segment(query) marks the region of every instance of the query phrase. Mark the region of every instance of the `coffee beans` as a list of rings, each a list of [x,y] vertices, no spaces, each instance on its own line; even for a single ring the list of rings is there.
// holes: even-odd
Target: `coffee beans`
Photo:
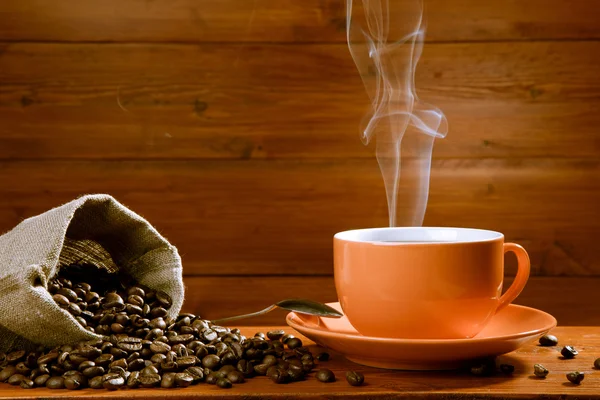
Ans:
[[[545,378],[548,374],[549,372],[543,365],[539,364],[535,364],[534,367],[534,375],[537,377],[541,378]]]
[[[594,362],[594,366],[596,369],[600,369],[600,358],[597,358]],[[2,380],[0,377],[0,381]]]
[[[574,371],[576,372],[571,372],[566,374],[567,379],[572,383],[577,385],[581,383],[585,376],[586,375],[582,372]]]
[[[364,376],[362,373],[354,371],[350,371],[346,372],[346,379],[348,383],[352,386],[361,386],[364,382]]]
[[[75,274],[60,276],[48,283],[48,288],[55,302],[64,310],[72,315],[84,328],[104,336],[103,338],[29,352],[17,350],[7,354],[0,353],[0,381],[25,388],[42,387],[73,390],[85,388],[115,390],[121,388],[185,387],[202,382],[211,383],[225,389],[258,375],[266,375],[276,384],[303,380],[314,368],[316,360],[325,361],[330,357],[326,352],[314,357],[309,347],[303,347],[302,340],[279,329],[247,338],[241,335],[240,330],[221,327],[192,314],[180,314],[176,319],[168,316],[173,301],[167,293],[152,290],[102,270],[92,270],[93,279],[85,281],[81,271],[90,271],[87,266]],[[315,375],[325,383],[336,379],[331,370],[323,370]]]
[[[547,334],[548,335],[543,335],[539,340],[539,344],[542,346],[554,346],[558,344],[558,340],[556,336],[551,335]]]
[[[578,352],[574,347],[570,346],[564,346],[561,351],[562,356],[567,359],[571,359],[578,355]]]

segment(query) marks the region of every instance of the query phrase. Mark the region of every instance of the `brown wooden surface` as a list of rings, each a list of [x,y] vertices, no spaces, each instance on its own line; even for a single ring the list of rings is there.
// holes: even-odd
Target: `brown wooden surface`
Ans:
[[[355,228],[382,226],[387,223],[387,209],[383,185],[376,162],[371,159],[343,160],[326,159],[322,160],[189,161],[73,162],[57,161],[41,163],[33,161],[0,163],[0,226],[7,229],[24,219],[68,201],[83,193],[110,193],[150,221],[181,251],[186,275],[253,275],[328,275],[332,273],[332,237],[338,231]],[[600,162],[595,160],[543,159],[536,158],[522,161],[497,159],[453,160],[434,160],[426,225],[461,226],[493,229],[503,232],[508,240],[521,243],[531,254],[534,275],[599,275],[600,269],[595,243],[600,221]],[[506,256],[510,263],[506,273],[513,275],[515,271],[511,256]]]
[[[0,398],[37,399],[61,398],[66,399],[85,398],[89,399],[104,398],[138,398],[183,399],[209,397],[254,399],[289,398],[328,398],[429,399],[530,399],[600,399],[600,371],[593,368],[593,361],[600,356],[600,327],[559,327],[552,331],[558,338],[561,345],[570,344],[581,352],[574,360],[564,360],[559,357],[559,348],[541,348],[533,340],[517,351],[498,357],[497,364],[509,363],[515,366],[514,374],[507,376],[500,374],[489,377],[475,377],[464,371],[428,372],[394,371],[361,366],[348,361],[340,354],[331,351],[331,361],[320,363],[318,367],[330,368],[337,376],[336,382],[324,384],[316,380],[313,373],[304,381],[285,385],[276,385],[265,377],[253,378],[226,391],[211,385],[201,384],[184,389],[146,389],[110,391],[87,389],[77,391],[40,389],[25,390],[0,383]],[[366,384],[360,387],[351,387],[344,378],[347,370],[355,370],[364,373]],[[567,381],[566,374],[576,370],[586,373],[585,379],[579,386]],[[536,362],[543,364],[551,373],[544,379],[533,377],[533,366]],[[250,335],[259,330],[263,331],[277,327],[250,327],[243,330],[243,334]],[[305,338],[299,335],[314,353],[324,351]],[[295,332],[288,327],[288,332]]]
[[[186,297],[183,308],[183,312],[192,312],[208,319],[215,319],[257,311],[263,309],[277,301],[288,298],[308,298],[324,302],[332,302],[337,301],[333,277],[329,276],[317,277],[275,277],[271,276],[215,277],[206,276],[200,277],[183,277],[186,288]],[[600,326],[600,318],[597,295],[600,284],[600,278],[554,277],[532,277],[515,303],[536,308],[551,314],[557,319],[559,326],[588,325]],[[253,325],[271,325],[284,324],[286,312],[282,310],[276,310],[263,316],[232,322],[230,326]],[[504,285],[505,291],[512,281],[509,277]]]
[[[359,138],[359,123],[367,108],[368,99],[346,45],[253,45],[240,48],[233,45],[109,44],[60,44],[18,43],[0,45],[0,159],[83,158],[87,159],[276,158],[374,158],[372,148],[364,147]],[[600,41],[572,42],[547,42],[443,44],[427,44],[417,70],[417,87],[421,98],[441,108],[448,117],[450,132],[445,139],[435,141],[434,158],[596,157],[600,149],[599,131],[600,81],[595,67],[600,65]]]
[[[0,40],[61,41],[80,41],[225,42],[255,41],[282,42],[345,42],[344,19],[345,13],[344,0],[126,0],[83,1],[75,0],[20,0],[0,2],[0,13],[3,19],[0,29]],[[501,0],[488,1],[466,0],[455,1],[426,0],[428,31],[427,39],[433,41],[521,40],[526,39],[588,39],[600,37],[600,28],[597,17],[597,2],[593,0]],[[356,7],[362,2],[355,0]]]

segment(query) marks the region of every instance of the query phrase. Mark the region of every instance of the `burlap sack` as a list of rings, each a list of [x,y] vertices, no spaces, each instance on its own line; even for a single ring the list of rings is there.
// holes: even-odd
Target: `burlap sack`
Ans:
[[[12,230],[0,237],[0,351],[7,351],[14,348],[31,348],[38,344],[53,346],[101,337],[82,328],[68,312],[58,307],[47,290],[47,284],[57,273],[61,265],[77,261],[90,261],[109,269],[122,268],[139,282],[153,289],[164,291],[172,297],[173,305],[169,312],[170,317],[179,313],[184,297],[181,260],[176,249],[144,219],[127,208],[108,195],[88,195],[34,217],[24,220]]]

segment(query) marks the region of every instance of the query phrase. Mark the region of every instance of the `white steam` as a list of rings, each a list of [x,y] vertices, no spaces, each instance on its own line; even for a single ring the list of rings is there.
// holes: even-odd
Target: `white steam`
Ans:
[[[446,118],[440,110],[419,100],[415,90],[414,75],[423,45],[425,29],[423,25],[423,8],[421,0],[347,0],[347,37],[349,49],[373,105],[361,124],[362,141],[366,144],[376,137],[376,155],[384,181],[388,203],[390,226],[420,226],[423,222],[428,196],[431,160],[434,138],[444,138],[448,130]]]

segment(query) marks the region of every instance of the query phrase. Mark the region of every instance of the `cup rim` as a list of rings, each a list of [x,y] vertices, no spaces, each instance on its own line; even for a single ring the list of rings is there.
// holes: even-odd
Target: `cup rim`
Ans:
[[[445,246],[458,245],[470,243],[476,243],[491,242],[504,239],[504,235],[497,231],[474,228],[450,227],[381,227],[377,228],[367,228],[348,230],[339,232],[334,235],[334,240],[357,243],[382,246],[415,246],[440,245]],[[458,231],[467,232],[473,234],[483,234],[488,236],[486,237],[471,239],[453,240],[449,239],[425,241],[408,241],[404,242],[384,241],[370,239],[362,239],[355,237],[361,235],[376,234],[377,232],[404,231],[409,231],[412,230],[418,231],[429,230],[434,231],[439,234],[450,233]]]

